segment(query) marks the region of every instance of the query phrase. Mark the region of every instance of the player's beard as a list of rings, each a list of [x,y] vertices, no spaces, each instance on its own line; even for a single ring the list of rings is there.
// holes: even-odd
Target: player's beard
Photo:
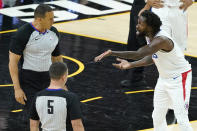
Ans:
[[[136,30],[136,35],[139,36],[145,36],[146,33],[144,32],[145,31],[141,32],[138,30]]]

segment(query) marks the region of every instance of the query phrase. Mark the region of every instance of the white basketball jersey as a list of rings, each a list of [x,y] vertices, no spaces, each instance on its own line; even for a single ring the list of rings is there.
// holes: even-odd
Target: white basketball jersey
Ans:
[[[173,49],[169,52],[166,52],[162,50],[160,50],[154,54],[153,53],[152,58],[155,63],[155,64],[157,67],[159,74],[160,77],[169,78],[173,77],[173,78],[178,76],[182,73],[187,71],[191,69],[191,65],[189,63],[185,58],[183,53],[176,43],[175,43],[169,35],[164,31],[160,31],[155,37],[164,36],[169,38],[169,39],[173,41],[174,45]],[[147,41],[148,45],[150,43],[148,38],[147,37]]]
[[[180,0],[162,0],[164,1],[164,5],[173,6],[180,6],[181,4]]]

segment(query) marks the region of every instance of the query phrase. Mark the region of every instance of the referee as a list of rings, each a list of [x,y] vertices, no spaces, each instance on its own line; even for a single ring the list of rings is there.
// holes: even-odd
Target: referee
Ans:
[[[53,62],[59,61],[63,61],[60,55],[59,46],[59,34],[56,28],[52,26],[54,19],[54,15],[51,7],[47,5],[41,4],[35,9],[34,16],[34,21],[31,23],[27,23],[18,29],[16,33],[10,46],[9,55],[9,69],[12,81],[13,81],[15,98],[18,103],[25,105],[25,109],[28,115],[28,110],[30,107],[32,99],[37,92],[49,86],[50,79],[48,71],[50,66]],[[18,63],[22,58],[22,69],[18,68]]]
[[[64,86],[67,80],[68,72],[67,66],[65,63],[61,62],[57,62],[52,64],[49,70],[49,72],[51,80],[49,87],[36,94],[36,95],[32,103],[32,105],[30,111],[30,127],[31,131],[38,131],[40,120],[42,125],[41,128],[45,131],[73,131],[71,130],[78,131],[84,131],[84,129],[81,118],[80,102],[79,101],[77,95],[67,90],[68,89]]]

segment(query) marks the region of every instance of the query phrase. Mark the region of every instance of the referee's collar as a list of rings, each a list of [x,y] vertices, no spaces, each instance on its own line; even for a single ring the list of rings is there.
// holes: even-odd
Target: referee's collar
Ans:
[[[46,88],[46,90],[51,91],[55,91],[64,90],[60,88],[58,89],[52,89]]]
[[[30,24],[32,27],[33,29],[34,27],[34,31],[35,30],[41,34],[44,34],[42,35],[46,34],[47,30],[44,31],[46,32],[41,32],[35,27],[34,26],[31,22]]]

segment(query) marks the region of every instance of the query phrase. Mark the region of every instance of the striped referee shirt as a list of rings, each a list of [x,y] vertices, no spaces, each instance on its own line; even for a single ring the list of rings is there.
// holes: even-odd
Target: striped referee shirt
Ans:
[[[80,103],[78,98],[77,95],[69,91],[66,91],[62,89],[49,89],[47,88],[38,93],[37,94],[33,101],[30,111],[30,118],[34,120],[40,120],[41,122],[43,131],[71,131],[72,129],[71,120],[80,119],[81,117]]]
[[[51,55],[54,56],[58,56],[60,55],[59,48],[59,43],[58,45],[59,39],[59,34],[56,28],[52,26],[50,30],[47,30],[43,33],[39,32],[32,24],[33,23],[27,23],[18,29],[10,46],[10,51],[14,53],[19,55],[23,55],[24,61],[22,67],[24,69],[40,72],[48,71],[50,66],[52,62],[51,59]]]

